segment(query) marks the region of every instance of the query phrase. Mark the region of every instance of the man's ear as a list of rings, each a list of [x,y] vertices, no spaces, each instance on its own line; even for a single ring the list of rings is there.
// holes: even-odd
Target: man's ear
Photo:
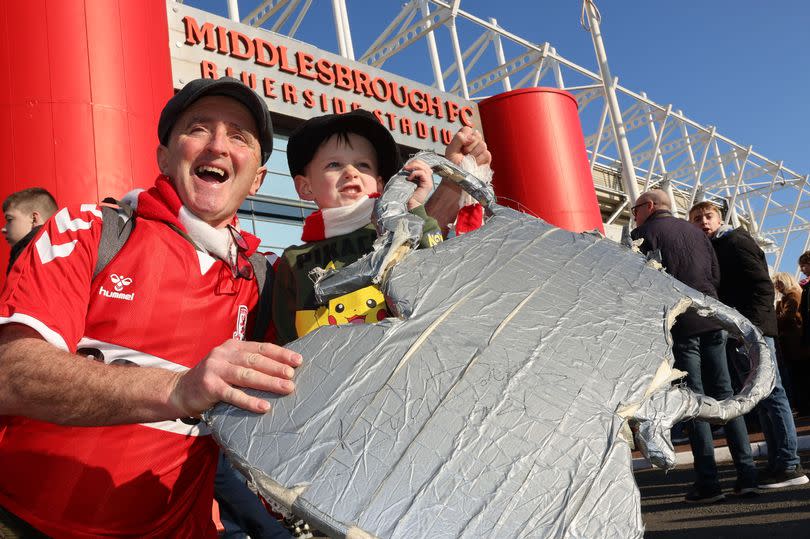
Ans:
[[[39,211],[35,210],[33,211],[32,212],[32,218],[33,226],[37,226],[42,225],[44,224],[45,220],[43,220],[41,215]]]
[[[156,147],[156,154],[157,162],[159,169],[162,174],[167,174],[169,157],[169,152],[167,147],[161,144]]]
[[[293,179],[297,193],[302,200],[313,201],[314,197],[311,187],[311,183],[308,177],[304,175],[296,175]]]
[[[256,194],[260,188],[264,180],[267,171],[266,167],[262,166],[257,169],[257,172],[249,192],[251,196]]]

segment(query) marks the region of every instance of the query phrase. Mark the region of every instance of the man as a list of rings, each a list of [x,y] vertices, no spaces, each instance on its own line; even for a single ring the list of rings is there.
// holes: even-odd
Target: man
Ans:
[[[798,258],[798,264],[801,271],[806,278],[800,282],[802,288],[802,292],[799,311],[802,317],[802,345],[806,346],[810,346],[810,251],[806,251]]]
[[[259,239],[239,230],[236,212],[246,197],[258,191],[272,147],[272,124],[265,102],[235,78],[193,80],[167,102],[159,118],[157,160],[161,173],[152,189],[128,195],[135,208],[133,231],[121,249],[95,277],[103,224],[102,213],[94,204],[59,211],[43,227],[33,248],[25,251],[13,267],[0,298],[0,530],[33,537],[38,533],[61,537],[133,536],[144,537],[217,537],[210,516],[218,449],[198,417],[220,400],[255,413],[268,412],[271,404],[240,389],[245,387],[287,395],[295,389],[291,377],[302,356],[271,344],[241,341],[252,332],[258,300],[257,283],[248,258],[258,247]],[[479,133],[464,129],[455,136],[445,154],[458,162],[464,154],[472,154],[481,165],[491,159]]]
[[[640,247],[643,253],[658,253],[666,271],[682,282],[711,297],[717,297],[716,289],[720,276],[717,260],[709,240],[686,221],[673,217],[668,196],[664,191],[656,189],[641,194],[632,210],[637,226],[632,233],[633,239],[644,239]],[[694,391],[721,400],[733,395],[725,353],[726,336],[718,322],[705,318],[690,309],[680,315],[672,328],[674,367],[687,372],[686,385]],[[690,442],[694,458],[696,481],[684,497],[688,503],[712,503],[725,499],[718,480],[711,429],[706,421],[691,421]],[[756,491],[756,473],[744,420],[740,417],[730,421],[724,426],[729,448],[738,473],[733,492],[738,495],[753,495]]]
[[[710,238],[719,262],[721,273],[719,299],[745,316],[761,330],[774,360],[776,356],[774,339],[777,335],[777,323],[774,308],[774,290],[764,253],[749,234],[742,228],[734,229],[723,222],[719,209],[709,201],[696,204],[690,211],[690,220]],[[791,409],[777,367],[774,391],[756,407],[768,449],[768,468],[766,474],[759,481],[759,488],[772,489],[804,484],[810,481],[802,469],[797,451],[797,436]],[[733,369],[744,361],[731,361]],[[748,374],[741,371],[741,378]]]
[[[242,201],[261,186],[272,145],[272,124],[264,101],[238,80],[226,79],[190,81],[163,109],[158,128],[157,160],[162,174],[151,189],[137,194],[134,230],[116,257],[93,279],[103,220],[95,205],[59,211],[12,268],[0,301],[0,463],[0,522],[24,535],[34,529],[51,536],[217,537],[210,516],[218,448],[199,418],[203,411],[221,400],[259,414],[267,411],[270,405],[235,386],[287,394],[293,391],[293,368],[302,362],[298,354],[270,344],[237,340],[250,333],[258,300],[257,283],[247,258],[257,248],[259,239],[239,231],[235,215]]]
[[[4,201],[2,206],[6,225],[1,230],[11,248],[9,262],[7,268],[7,274],[14,262],[18,258],[20,253],[30,242],[42,226],[58,209],[54,198],[47,190],[37,187],[33,187],[13,193]]]

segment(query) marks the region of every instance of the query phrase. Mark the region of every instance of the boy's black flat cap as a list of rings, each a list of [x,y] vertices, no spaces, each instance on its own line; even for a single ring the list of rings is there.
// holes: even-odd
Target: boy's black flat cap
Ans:
[[[287,151],[288,166],[293,177],[302,174],[321,144],[335,133],[344,132],[357,134],[368,140],[373,146],[377,154],[378,172],[385,183],[400,169],[400,157],[398,148],[391,134],[386,127],[381,124],[372,113],[362,109],[357,109],[347,113],[319,116],[306,121],[293,132],[288,142]]]
[[[186,109],[199,99],[206,96],[223,96],[233,98],[245,106],[254,118],[258,131],[258,139],[261,149],[262,165],[268,160],[271,154],[273,145],[273,133],[271,117],[265,101],[252,90],[237,79],[230,77],[223,77],[219,79],[200,78],[192,81],[187,84],[167,102],[161,113],[158,125],[158,136],[161,144],[167,145],[171,131],[177,120]]]

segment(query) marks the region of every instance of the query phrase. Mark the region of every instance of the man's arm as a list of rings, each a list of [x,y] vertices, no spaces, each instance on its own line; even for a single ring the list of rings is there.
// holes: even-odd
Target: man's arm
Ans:
[[[465,155],[471,155],[479,166],[491,164],[492,157],[480,132],[465,126],[457,132],[446,149],[445,154],[446,158],[456,164],[460,164]],[[442,181],[425,205],[426,212],[437,221],[442,231],[446,234],[448,230],[448,225],[454,222],[459,210],[459,197],[461,193],[461,187],[451,181]]]
[[[246,394],[234,385],[285,394],[293,391],[293,367],[301,364],[301,355],[270,344],[230,340],[214,349],[195,367],[182,373],[156,368],[108,365],[63,351],[44,341],[36,331],[24,325],[10,324],[0,328],[0,388],[0,415],[19,415],[66,425],[93,426],[147,422],[197,416],[221,400],[254,412],[262,413],[269,410],[269,403]]]

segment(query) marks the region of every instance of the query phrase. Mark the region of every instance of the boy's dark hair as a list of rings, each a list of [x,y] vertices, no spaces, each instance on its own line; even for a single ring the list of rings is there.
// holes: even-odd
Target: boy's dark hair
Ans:
[[[36,210],[42,215],[43,219],[47,219],[56,212],[58,208],[54,198],[46,189],[39,187],[32,187],[13,193],[3,201],[2,208],[4,213],[13,208],[26,213],[31,213]]]
[[[801,254],[798,260],[799,265],[800,264],[810,264],[810,251],[805,251],[805,252]]]
[[[688,214],[691,218],[692,213],[696,211],[714,210],[722,220],[723,214],[721,208],[716,204],[710,201],[702,201],[692,206]]]
[[[319,147],[332,136],[337,135],[342,142],[348,142],[348,134],[356,134],[368,140],[377,152],[378,172],[385,183],[400,169],[400,157],[397,145],[388,129],[380,123],[372,113],[362,109],[357,109],[347,113],[318,116],[303,123],[290,136],[287,147],[287,158],[290,171],[292,177],[304,174],[306,167],[311,161]]]

